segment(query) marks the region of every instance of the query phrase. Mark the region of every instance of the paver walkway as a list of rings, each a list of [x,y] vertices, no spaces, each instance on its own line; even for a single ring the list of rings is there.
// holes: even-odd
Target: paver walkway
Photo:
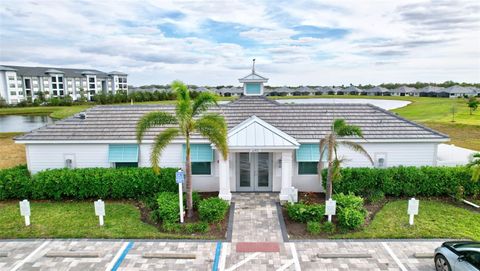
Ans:
[[[278,197],[278,193],[239,193],[234,195],[233,193],[232,200],[235,204],[234,221],[233,225],[232,240],[233,243],[240,242],[282,242],[282,235],[278,218],[276,203]]]
[[[222,252],[223,261],[221,261],[220,269],[231,270],[295,270],[294,258],[292,255],[292,248],[293,244],[283,242],[282,234],[278,217],[276,202],[278,201],[278,193],[237,193],[233,195],[232,200],[235,204],[234,219],[232,237],[232,243],[225,243]],[[258,252],[261,251],[272,251],[272,247],[274,252]],[[251,252],[241,252],[246,250]]]

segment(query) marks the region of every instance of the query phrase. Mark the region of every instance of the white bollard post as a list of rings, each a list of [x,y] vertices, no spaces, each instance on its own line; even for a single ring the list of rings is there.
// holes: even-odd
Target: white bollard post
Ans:
[[[30,216],[31,214],[30,205],[29,201],[25,199],[25,200],[19,202],[20,206],[20,211],[21,215],[25,217],[25,225],[28,226],[30,225]]]
[[[183,223],[184,223],[183,208],[183,190],[182,183],[179,183],[179,199],[180,215],[180,222]]]
[[[178,183],[179,187],[179,200],[180,222],[183,223],[184,223],[184,219],[183,202],[183,184],[185,176],[184,177],[184,173],[180,168],[176,173],[176,183]]]

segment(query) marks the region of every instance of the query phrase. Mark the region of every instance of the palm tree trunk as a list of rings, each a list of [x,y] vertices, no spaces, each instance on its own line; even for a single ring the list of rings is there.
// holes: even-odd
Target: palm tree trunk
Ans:
[[[333,177],[334,163],[333,155],[334,145],[334,137],[333,133],[329,135],[328,146],[328,166],[327,177],[326,194],[326,198],[327,200],[331,198],[332,196]]]
[[[192,176],[191,163],[190,144],[190,140],[189,135],[187,132],[186,139],[186,164],[185,168],[186,178],[187,208],[187,217],[189,218],[193,217],[193,212],[192,191]]]
[[[320,139],[319,148],[319,155],[320,153],[319,161],[317,167],[317,169],[319,177],[319,182],[322,187],[323,185],[323,178],[322,174],[323,170],[322,151],[324,147],[323,141],[321,140]]]

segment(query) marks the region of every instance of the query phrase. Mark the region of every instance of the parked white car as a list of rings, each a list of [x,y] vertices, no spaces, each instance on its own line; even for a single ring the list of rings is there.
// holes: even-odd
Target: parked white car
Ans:
[[[460,241],[457,242],[453,241],[451,242],[446,242],[436,249],[435,250],[434,259],[436,271],[473,271],[480,270],[480,242]]]

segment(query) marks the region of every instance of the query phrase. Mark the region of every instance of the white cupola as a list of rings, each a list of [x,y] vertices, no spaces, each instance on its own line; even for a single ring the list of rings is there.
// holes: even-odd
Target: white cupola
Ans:
[[[264,86],[263,84],[267,82],[268,78],[263,77],[255,73],[255,59],[253,59],[252,67],[252,71],[251,74],[239,79],[239,83],[243,83],[243,94],[247,96],[256,96],[263,95],[264,93]]]

